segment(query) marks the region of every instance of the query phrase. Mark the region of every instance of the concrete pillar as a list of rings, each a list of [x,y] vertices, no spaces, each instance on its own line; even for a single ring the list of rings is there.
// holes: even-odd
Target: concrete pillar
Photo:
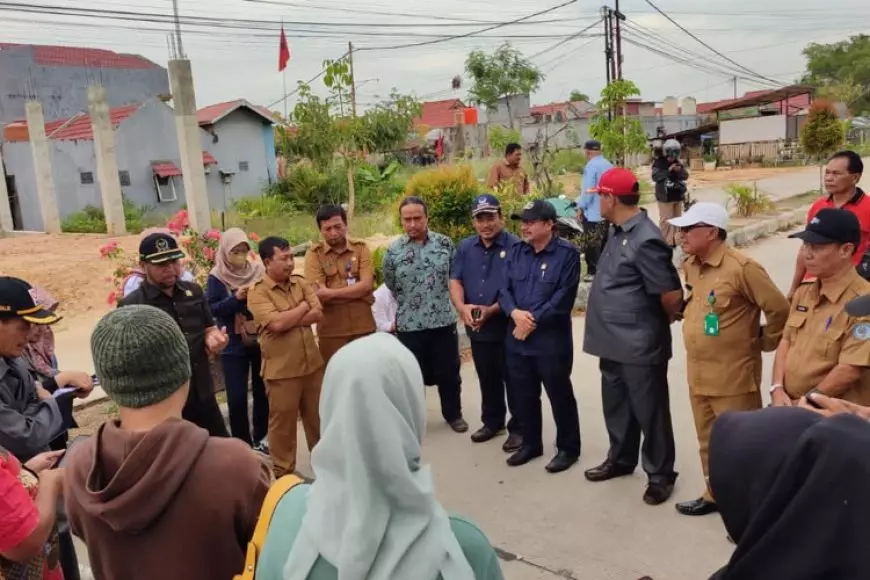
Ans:
[[[127,234],[115,146],[114,131],[111,121],[106,89],[98,85],[88,86],[89,114],[91,120],[94,139],[97,171],[108,235],[113,236],[123,235]]]
[[[13,218],[9,201],[9,193],[7,187],[4,167],[2,155],[2,145],[0,145],[0,233],[11,233],[14,229],[14,225]]]
[[[203,231],[211,228],[211,217],[202,154],[202,146],[196,112],[196,105],[190,60],[169,60],[169,69],[177,132],[181,161],[181,168],[191,228],[197,231]]]
[[[43,221],[43,230],[48,233],[61,233],[60,220],[55,187],[52,170],[50,144],[45,134],[44,117],[41,103],[37,101],[27,101],[26,106],[26,117],[35,173],[38,199]]]

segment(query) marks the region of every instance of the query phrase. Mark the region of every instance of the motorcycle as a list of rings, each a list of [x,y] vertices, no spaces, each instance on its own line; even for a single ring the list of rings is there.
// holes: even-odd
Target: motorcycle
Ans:
[[[552,205],[556,211],[557,217],[555,227],[557,235],[567,241],[579,246],[584,230],[582,223],[577,219],[576,212],[577,210],[575,201],[568,199],[564,194],[560,196],[546,199],[546,201]]]

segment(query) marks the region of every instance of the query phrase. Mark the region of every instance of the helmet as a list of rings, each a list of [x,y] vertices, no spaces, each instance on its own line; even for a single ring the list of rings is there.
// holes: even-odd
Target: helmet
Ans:
[[[664,152],[665,156],[672,157],[679,157],[681,150],[681,145],[677,140],[673,139],[667,139],[662,148]]]

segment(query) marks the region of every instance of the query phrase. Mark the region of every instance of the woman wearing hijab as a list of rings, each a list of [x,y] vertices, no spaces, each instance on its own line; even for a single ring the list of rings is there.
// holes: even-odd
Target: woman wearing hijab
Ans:
[[[312,485],[297,485],[286,494],[275,511],[256,573],[257,580],[499,580],[503,579],[495,552],[483,532],[466,519],[447,515],[435,498],[430,469],[421,463],[421,441],[427,424],[423,379],[414,355],[390,334],[378,333],[350,343],[335,354],[327,368],[320,402],[321,438],[310,459],[316,477]]]
[[[220,353],[226,386],[231,435],[246,442],[260,452],[269,453],[266,443],[269,409],[264,383],[260,375],[261,353],[256,341],[256,330],[251,322],[253,318],[247,307],[247,290],[265,273],[262,264],[249,259],[252,247],[247,235],[241,229],[232,228],[222,233],[213,268],[207,279],[207,294],[210,308],[220,327],[227,328],[229,339],[227,347]],[[252,385],[253,403],[253,438],[248,417],[248,389],[249,379]]]
[[[123,297],[126,297],[140,287],[145,278],[145,273],[141,266],[137,265],[132,268],[122,284],[123,292]],[[177,265],[179,280],[190,282],[195,282],[194,275],[179,262]],[[168,235],[175,235],[167,228],[154,227],[145,229],[140,236],[140,241],[152,234],[161,233]]]
[[[777,579],[800,580],[835,579],[851,580],[870,578],[870,561],[866,554],[870,539],[870,452],[870,424],[861,418],[844,414],[827,418],[799,408],[770,408],[765,410],[724,414],[714,424],[710,445],[710,480],[727,532],[738,545],[729,563],[710,580],[764,580]]]

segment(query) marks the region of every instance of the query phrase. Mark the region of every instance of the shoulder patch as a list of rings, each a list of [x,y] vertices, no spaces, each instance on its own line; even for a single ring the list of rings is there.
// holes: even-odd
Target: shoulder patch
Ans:
[[[853,337],[857,340],[865,341],[866,340],[870,340],[870,322],[860,322],[853,325],[851,332]]]

